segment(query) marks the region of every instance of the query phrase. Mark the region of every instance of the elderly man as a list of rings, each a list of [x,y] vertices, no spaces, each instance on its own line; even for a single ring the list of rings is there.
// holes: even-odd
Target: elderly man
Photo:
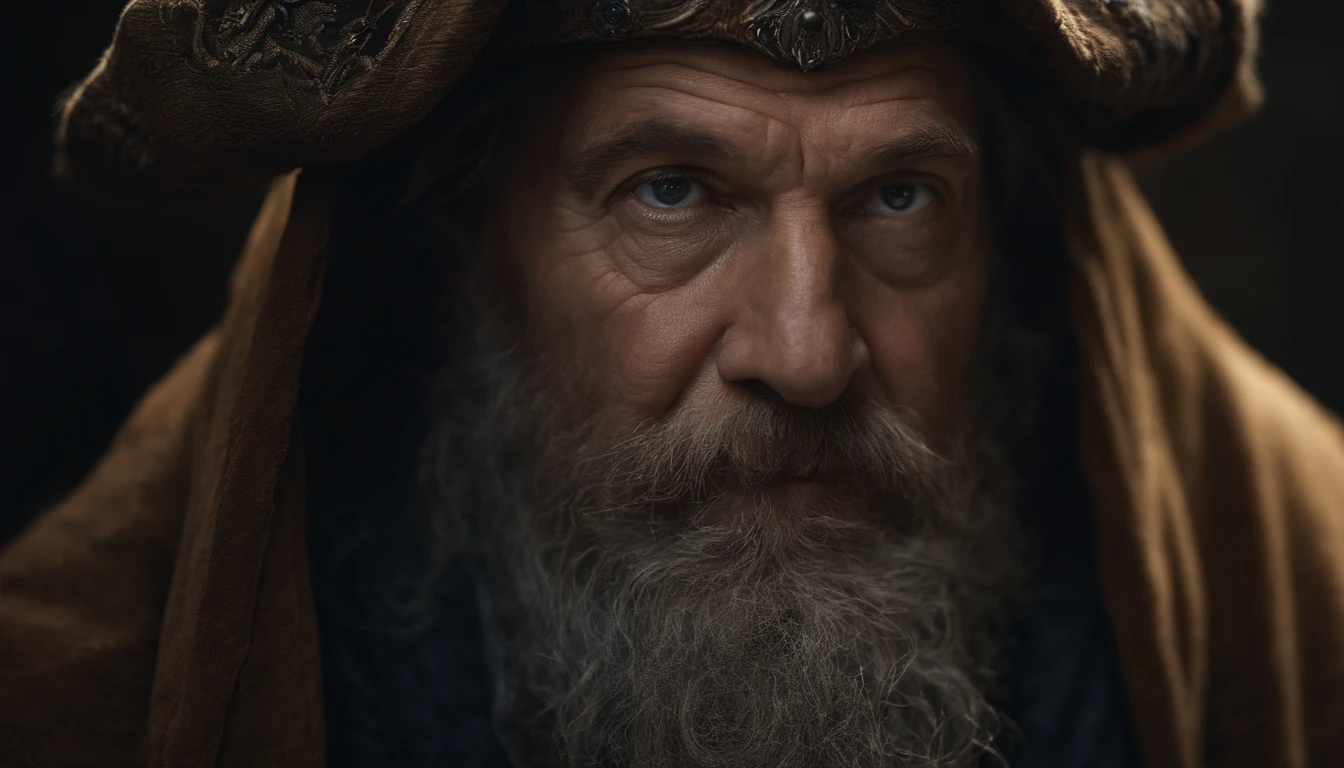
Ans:
[[[131,2],[105,58],[63,107],[62,167],[88,191],[151,207],[194,202],[276,178],[237,269],[228,314],[145,399],[92,477],[0,555],[0,762],[22,765],[309,766],[1325,766],[1344,761],[1344,437],[1331,419],[1233,337],[1190,288],[1111,150],[1172,146],[1229,121],[1253,104],[1254,4],[1189,0],[941,2],[638,0],[602,2]]]

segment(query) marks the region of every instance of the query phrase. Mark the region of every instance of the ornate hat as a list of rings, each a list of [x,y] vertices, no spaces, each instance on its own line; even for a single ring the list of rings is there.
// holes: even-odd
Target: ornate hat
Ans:
[[[121,17],[112,43],[97,66],[64,103],[59,130],[60,166],[83,189],[108,198],[150,206],[225,194],[295,168],[349,161],[365,155],[416,125],[448,93],[485,45],[511,46],[656,37],[717,39],[741,43],[804,71],[826,65],[881,42],[916,32],[955,30],[972,38],[1010,40],[1074,118],[1084,140],[1107,149],[1129,149],[1181,143],[1245,114],[1259,101],[1253,66],[1257,0],[512,0],[131,0]]]

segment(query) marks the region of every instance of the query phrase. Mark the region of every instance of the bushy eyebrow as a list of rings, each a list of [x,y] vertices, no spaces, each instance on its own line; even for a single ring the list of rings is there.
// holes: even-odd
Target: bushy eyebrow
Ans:
[[[567,167],[567,176],[575,189],[586,197],[593,197],[614,168],[643,155],[659,154],[698,157],[727,158],[737,153],[732,145],[709,131],[661,120],[652,120],[634,123],[624,127],[611,137],[580,150]],[[935,159],[974,160],[978,155],[978,147],[971,137],[956,127],[935,123],[918,124],[878,144],[870,151],[867,163],[875,167],[890,167],[918,160]]]
[[[651,120],[631,124],[620,129],[615,135],[579,151],[567,168],[567,175],[576,190],[586,196],[593,196],[612,170],[634,158],[654,154],[725,158],[734,154],[733,147],[712,133],[691,127],[661,120]]]
[[[895,166],[912,161],[934,159],[975,160],[979,154],[979,149],[974,139],[957,127],[941,123],[918,124],[887,140],[880,142],[871,152],[869,162],[875,166]]]

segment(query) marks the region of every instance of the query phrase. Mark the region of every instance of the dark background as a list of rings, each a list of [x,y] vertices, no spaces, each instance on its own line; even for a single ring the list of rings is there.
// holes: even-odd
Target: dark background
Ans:
[[[0,300],[0,541],[4,540],[41,508],[58,498],[87,472],[139,395],[216,319],[223,307],[226,276],[257,201],[248,200],[186,219],[156,219],[94,206],[77,198],[50,177],[53,104],[60,93],[90,70],[110,37],[122,2],[66,0],[57,11],[20,10],[7,17],[7,134]],[[1255,346],[1336,412],[1344,407],[1344,302],[1344,104],[1344,3],[1278,0],[1265,18],[1260,65],[1269,98],[1262,115],[1179,158],[1141,169],[1141,179],[1175,246],[1211,303]]]

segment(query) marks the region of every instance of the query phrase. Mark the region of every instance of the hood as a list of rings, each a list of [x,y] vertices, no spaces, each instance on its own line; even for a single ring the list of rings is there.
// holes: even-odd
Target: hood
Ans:
[[[105,697],[46,695],[42,678],[0,688],[0,701],[37,734],[75,709],[99,724],[97,745],[134,743],[146,764],[170,766],[322,765],[325,741],[321,661],[307,554],[305,462],[298,401],[303,369],[349,165],[412,127],[448,92],[483,47],[676,34],[730,39],[807,69],[910,30],[989,25],[1023,43],[1024,66],[1038,66],[1074,121],[1077,143],[1061,149],[1068,302],[1077,348],[1078,444],[1091,495],[1099,568],[1145,765],[1161,768],[1196,768],[1216,748],[1222,766],[1302,765],[1310,738],[1344,715],[1344,693],[1303,715],[1303,669],[1344,669],[1333,640],[1344,637],[1344,533],[1331,523],[1285,524],[1291,509],[1344,509],[1344,437],[1327,417],[1237,340],[1193,289],[1114,150],[1172,147],[1231,121],[1255,104],[1253,0],[1007,0],[995,5],[972,3],[648,0],[608,3],[518,2],[499,29],[503,2],[455,0],[362,3],[254,0],[133,0],[123,14],[111,49],[64,106],[60,155],[69,176],[88,190],[146,206],[223,194],[277,176],[234,276],[231,304],[220,324],[138,408],[102,466],[74,495],[5,553],[0,579],[12,593],[52,595],[42,575],[68,565],[71,530],[88,525],[78,545],[132,538],[158,554],[155,572],[117,598],[151,603],[129,628],[104,611],[69,614],[119,627],[115,644],[69,651],[88,670],[112,649],[117,669],[142,668],[152,686],[104,673]],[[1331,631],[1308,635],[1291,603],[1308,570],[1320,600],[1337,608]],[[83,571],[88,606],[109,575],[131,567],[138,549],[119,546]],[[15,655],[55,641],[41,633],[2,647]],[[1211,646],[1212,636],[1242,638],[1231,653]],[[113,709],[98,702],[125,699],[130,690],[136,703]]]
[[[61,172],[84,190],[123,205],[175,207],[249,188],[286,171],[357,160],[415,126],[446,95],[486,44],[504,47],[651,37],[710,38],[746,45],[805,70],[824,65],[873,45],[915,32],[952,31],[974,42],[1019,52],[1020,66],[1032,68],[1090,143],[1111,149],[1154,148],[1186,143],[1243,115],[1260,100],[1253,66],[1258,0],[757,0],[516,0],[132,0],[123,12],[111,45],[91,74],[72,93],[61,111],[58,142]]]

